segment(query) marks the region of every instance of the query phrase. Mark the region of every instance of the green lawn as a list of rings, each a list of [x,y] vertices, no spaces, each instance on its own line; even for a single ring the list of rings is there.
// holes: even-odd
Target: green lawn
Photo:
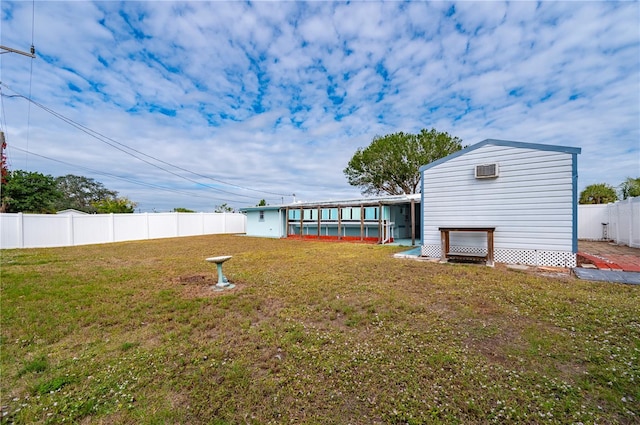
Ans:
[[[2,250],[1,255],[1,401],[3,423],[257,424],[582,423],[638,423],[640,419],[640,287],[548,277],[505,269],[433,263],[392,258],[402,247],[268,239],[218,235],[51,249]],[[216,268],[203,259],[218,255],[234,255],[224,266],[225,274],[238,288],[220,293],[209,289],[217,280]]]

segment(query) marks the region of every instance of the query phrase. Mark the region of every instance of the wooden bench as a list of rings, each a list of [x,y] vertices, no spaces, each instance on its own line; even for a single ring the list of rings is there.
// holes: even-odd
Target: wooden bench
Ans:
[[[439,229],[441,233],[441,262],[446,262],[451,259],[470,261],[484,261],[487,266],[494,267],[494,235],[495,227],[440,227]],[[487,241],[487,254],[452,252],[450,250],[450,232],[482,232],[486,233]]]

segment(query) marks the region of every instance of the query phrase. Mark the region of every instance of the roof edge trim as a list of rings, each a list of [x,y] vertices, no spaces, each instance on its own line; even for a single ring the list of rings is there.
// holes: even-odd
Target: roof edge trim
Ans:
[[[426,170],[477,149],[487,145],[502,146],[547,151],[562,152],[570,154],[581,154],[581,148],[577,147],[573,147],[553,145],[523,142],[494,139],[486,139],[440,159],[422,166],[419,170],[421,173]]]

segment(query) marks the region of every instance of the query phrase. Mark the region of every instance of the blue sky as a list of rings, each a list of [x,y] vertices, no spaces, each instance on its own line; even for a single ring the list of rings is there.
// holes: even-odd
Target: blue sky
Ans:
[[[640,177],[640,4],[636,2],[254,2],[174,2],[2,1],[0,44],[25,51],[35,44],[37,60],[11,53],[0,55],[0,78],[3,97],[0,123],[7,136],[9,167],[57,176],[69,174],[88,176],[138,203],[138,211],[168,211],[178,207],[207,212],[224,203],[237,208],[256,205],[261,198],[273,204],[295,200],[326,200],[359,197],[359,189],[349,186],[342,171],[357,148],[369,145],[375,136],[433,128],[460,137],[467,146],[489,138],[579,147],[579,188],[602,182],[617,186],[627,177]],[[36,105],[19,96],[30,96]]]

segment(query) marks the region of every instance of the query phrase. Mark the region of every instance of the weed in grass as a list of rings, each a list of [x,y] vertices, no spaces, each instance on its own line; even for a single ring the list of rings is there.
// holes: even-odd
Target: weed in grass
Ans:
[[[123,352],[126,351],[131,350],[131,349],[139,346],[140,344],[136,342],[125,342],[120,347]]]
[[[42,395],[57,391],[66,385],[70,384],[72,381],[69,377],[65,376],[60,376],[49,380],[44,381],[40,383],[35,387],[34,392],[36,394]]]
[[[18,378],[28,373],[40,373],[45,371],[48,367],[48,362],[46,356],[40,356],[28,362],[24,366],[18,373]]]

